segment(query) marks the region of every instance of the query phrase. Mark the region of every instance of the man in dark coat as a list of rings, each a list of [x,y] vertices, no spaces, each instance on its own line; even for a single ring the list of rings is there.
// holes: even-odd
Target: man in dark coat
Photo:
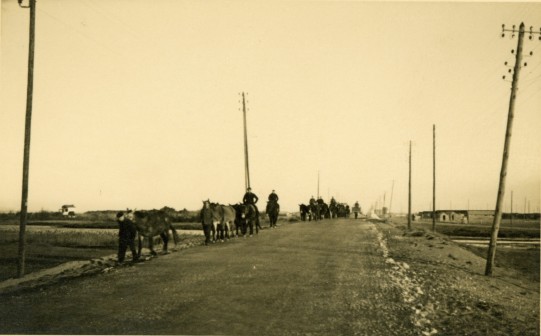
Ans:
[[[268,198],[268,202],[266,211],[268,212],[269,210],[269,203],[275,203],[277,207],[279,214],[280,208],[280,207],[278,203],[279,198],[277,194],[276,195],[275,190],[272,190],[271,194],[269,194]]]
[[[118,212],[116,216],[119,227],[119,238],[118,259],[118,263],[121,264],[124,262],[127,248],[129,245],[132,255],[132,259],[134,262],[138,260],[139,257],[136,251],[135,246],[135,239],[137,232],[135,225],[130,219],[125,216],[123,212]]]
[[[259,201],[258,196],[251,192],[251,188],[249,186],[243,198],[243,204],[248,205],[253,205],[255,209],[257,217],[256,221],[256,225],[260,228],[261,228],[259,221],[259,212],[258,208],[256,204]]]
[[[331,197],[330,205],[332,206],[336,206],[336,201],[334,197]]]
[[[269,194],[268,199],[268,201],[273,202],[278,202],[279,199],[278,196],[275,192],[275,190],[272,190],[271,194]]]

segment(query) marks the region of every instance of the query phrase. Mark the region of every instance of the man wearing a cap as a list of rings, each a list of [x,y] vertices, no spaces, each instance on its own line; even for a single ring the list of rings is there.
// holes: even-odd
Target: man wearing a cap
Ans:
[[[243,198],[243,204],[248,205],[253,205],[255,209],[257,217],[256,223],[257,227],[261,228],[259,221],[259,211],[256,204],[258,201],[258,196],[251,192],[251,188],[249,186]]]
[[[268,199],[268,201],[273,202],[278,202],[279,199],[278,196],[275,192],[275,190],[272,190],[271,194],[269,194]]]
[[[277,205],[278,211],[279,212],[280,207],[278,203],[279,198],[277,194],[276,195],[275,190],[272,190],[271,194],[269,194],[268,198],[268,202],[271,203],[275,203]],[[268,210],[268,204],[267,206],[267,212]]]
[[[122,264],[124,261],[127,248],[129,246],[132,253],[132,260],[137,261],[139,257],[136,251],[135,246],[135,238],[137,231],[135,226],[133,222],[125,216],[123,212],[118,212],[116,216],[119,227],[119,238],[118,259],[118,263]]]

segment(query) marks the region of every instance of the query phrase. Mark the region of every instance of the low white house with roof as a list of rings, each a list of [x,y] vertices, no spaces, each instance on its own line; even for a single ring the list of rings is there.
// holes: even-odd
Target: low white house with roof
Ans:
[[[75,215],[75,206],[73,205],[62,205],[61,207],[61,211],[62,215],[67,216],[74,217]]]

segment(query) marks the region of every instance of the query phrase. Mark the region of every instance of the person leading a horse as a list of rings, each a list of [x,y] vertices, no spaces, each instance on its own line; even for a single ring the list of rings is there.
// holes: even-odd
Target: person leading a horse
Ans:
[[[133,222],[122,212],[118,212],[116,216],[119,227],[119,245],[117,257],[118,257],[118,264],[120,265],[124,263],[126,251],[129,246],[132,254],[132,259],[134,263],[140,258],[135,248],[135,239],[137,232],[136,228]]]
[[[250,187],[248,187],[246,192],[243,198],[243,204],[248,205],[253,205],[255,209],[257,217],[257,221],[256,224],[259,228],[260,227],[259,218],[259,212],[258,208],[256,204],[258,202],[259,198],[253,193],[252,192]]]

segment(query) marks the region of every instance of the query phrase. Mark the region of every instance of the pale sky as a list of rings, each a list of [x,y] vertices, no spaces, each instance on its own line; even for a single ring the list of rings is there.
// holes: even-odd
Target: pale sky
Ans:
[[[500,172],[511,82],[501,80],[514,60],[517,38],[501,37],[501,25],[524,24],[538,32],[541,25],[541,3],[478,3],[318,1],[41,0],[37,3],[34,95],[30,165],[29,211],[58,210],[62,204],[74,204],[79,211],[132,208],[145,209],[166,207],[200,209],[203,198],[226,204],[240,202],[244,193],[244,157],[240,92],[248,92],[248,133],[251,186],[260,199],[260,210],[272,188],[278,193],[283,210],[295,211],[317,193],[318,171],[320,175],[320,196],[352,204],[358,200],[365,211],[383,196],[393,212],[408,211],[408,142],[413,141],[413,211],[428,210],[432,200],[432,125],[436,123],[437,208],[494,209]],[[16,0],[2,0],[1,26],[0,211],[20,210],[27,70],[29,10],[19,8]],[[521,71],[509,161],[504,211],[509,211],[510,195],[514,191],[514,211],[523,211],[525,200],[533,211],[539,211],[541,177],[541,42],[536,34],[531,42],[525,35],[524,53],[535,52]]]

